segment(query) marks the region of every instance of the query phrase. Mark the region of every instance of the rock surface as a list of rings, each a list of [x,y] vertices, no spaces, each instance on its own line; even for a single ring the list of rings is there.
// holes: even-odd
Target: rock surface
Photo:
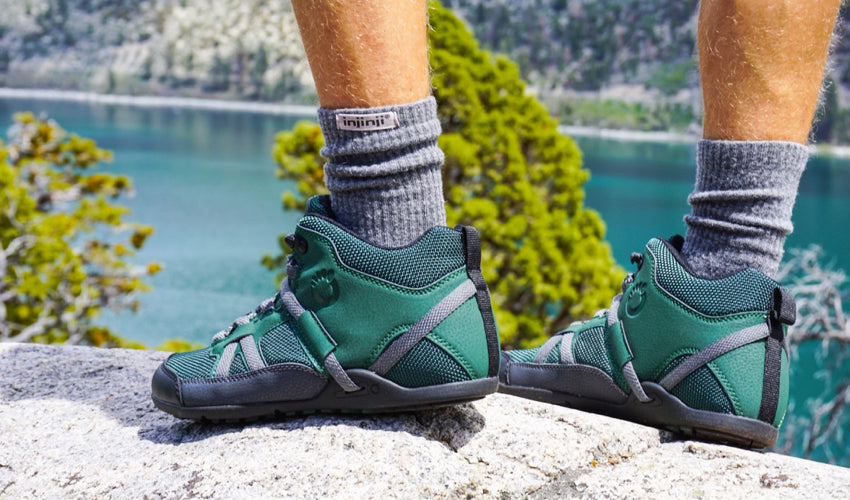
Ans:
[[[166,353],[0,343],[0,498],[274,498],[278,497],[387,498],[476,497],[487,498],[556,498],[576,496],[598,498],[718,498],[763,497],[842,498],[850,486],[850,470],[774,454],[681,440],[652,428],[496,394],[479,402],[446,409],[385,416],[315,416],[241,426],[201,424],[177,419],[155,409],[149,399],[149,379]]]

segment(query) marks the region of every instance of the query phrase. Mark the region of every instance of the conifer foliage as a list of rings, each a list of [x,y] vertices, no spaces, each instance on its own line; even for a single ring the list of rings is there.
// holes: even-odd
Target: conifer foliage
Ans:
[[[53,121],[37,118],[30,113],[16,114],[8,145],[0,142],[0,341],[63,342],[137,347],[113,335],[108,329],[95,324],[96,317],[103,308],[137,308],[136,293],[148,289],[141,278],[159,271],[159,265],[133,266],[128,261],[152,232],[151,227],[127,223],[123,219],[129,210],[111,201],[132,189],[127,177],[93,171],[99,163],[111,160],[111,153],[97,147],[94,141],[67,133]]]
[[[614,264],[608,244],[603,241],[604,225],[597,213],[584,207],[582,186],[589,174],[581,168],[580,153],[572,140],[558,132],[556,123],[534,97],[527,95],[516,65],[506,59],[483,51],[463,24],[448,10],[433,2],[430,11],[430,58],[433,74],[433,85],[443,129],[440,145],[447,155],[443,173],[448,225],[460,223],[475,225],[482,235],[482,269],[491,291],[503,347],[525,347],[538,344],[546,336],[608,305],[624,272]],[[293,131],[280,133],[274,151],[280,178],[295,180],[297,193],[284,193],[284,208],[301,210],[308,195],[324,192],[321,157],[322,135],[316,124],[300,123]],[[264,258],[268,267],[279,268],[284,264],[284,255]]]

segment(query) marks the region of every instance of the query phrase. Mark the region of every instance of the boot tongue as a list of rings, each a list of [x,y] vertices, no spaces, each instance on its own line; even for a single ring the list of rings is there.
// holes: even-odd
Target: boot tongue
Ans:
[[[684,244],[684,237],[678,234],[674,234],[676,235],[671,236],[667,241],[675,248],[677,252],[681,252]]]
[[[317,215],[335,219],[333,211],[331,207],[331,201],[329,195],[317,195],[310,198],[308,201],[305,215]]]

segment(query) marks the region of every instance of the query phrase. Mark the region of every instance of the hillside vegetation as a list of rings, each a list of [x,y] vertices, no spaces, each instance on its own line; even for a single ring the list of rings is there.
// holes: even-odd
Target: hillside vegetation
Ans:
[[[649,130],[698,130],[701,105],[696,48],[697,0],[444,0],[446,4],[465,18],[484,47],[505,54],[518,63],[523,75],[563,123],[604,127]],[[815,135],[818,142],[850,143],[850,4],[843,2],[822,99],[825,105],[819,115]]]
[[[111,93],[196,96],[302,102],[311,102],[315,99],[309,70],[289,2],[258,0],[179,0],[138,1],[130,0],[0,0],[0,85],[15,87],[41,87]]]
[[[41,87],[127,94],[170,95],[315,103],[314,89],[289,1],[259,0],[0,0],[0,85],[15,87]],[[521,75],[553,114],[564,124],[644,130],[698,131],[701,104],[696,59],[695,39],[697,0],[445,0],[445,4],[466,21],[486,49],[507,55],[519,65]],[[816,138],[821,142],[850,143],[850,36],[836,40]],[[850,6],[843,7],[838,32],[847,32],[850,25]]]

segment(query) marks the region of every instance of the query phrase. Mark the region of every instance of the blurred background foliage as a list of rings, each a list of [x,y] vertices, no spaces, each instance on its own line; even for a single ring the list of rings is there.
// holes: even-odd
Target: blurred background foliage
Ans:
[[[129,260],[153,231],[152,227],[124,221],[129,210],[113,201],[133,188],[128,177],[97,172],[99,164],[111,160],[111,153],[97,147],[94,141],[67,133],[54,121],[27,113],[16,114],[7,145],[0,142],[0,308],[0,341],[64,342],[106,346],[141,347],[115,335],[108,329],[96,324],[97,315],[104,308],[136,310],[136,295],[149,289],[142,279],[161,270],[157,263],[142,266],[130,265]]]

